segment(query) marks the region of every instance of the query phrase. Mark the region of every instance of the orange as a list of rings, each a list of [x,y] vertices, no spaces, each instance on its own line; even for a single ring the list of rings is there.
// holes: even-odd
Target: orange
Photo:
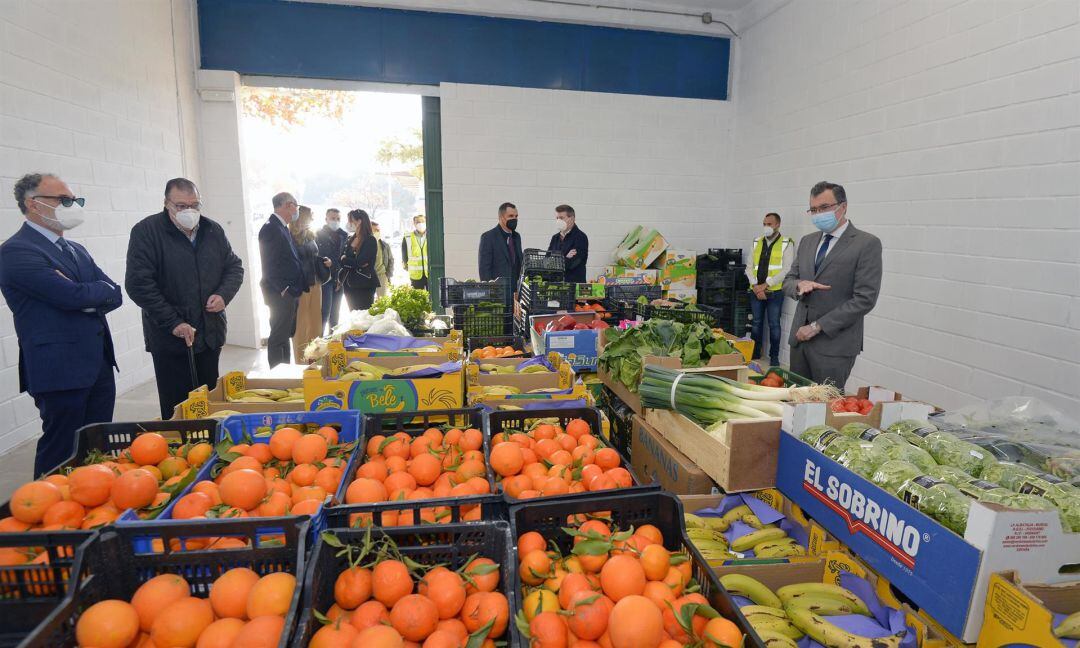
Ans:
[[[313,484],[320,469],[313,464],[309,463],[302,463],[295,466],[289,474],[289,481],[299,486],[309,486]]]
[[[518,554],[524,556],[534,550],[544,551],[546,548],[546,542],[543,537],[537,531],[531,531],[525,533],[518,537]]]
[[[541,584],[550,576],[551,564],[551,558],[542,550],[534,550],[522,556],[519,568],[520,578],[526,584],[535,586]]]
[[[372,592],[375,599],[390,608],[401,598],[411,593],[413,589],[412,579],[405,564],[396,560],[386,560],[376,565],[372,573]]]
[[[186,460],[181,457],[173,456],[169,456],[161,462],[157,466],[161,473],[163,478],[168,479],[182,474],[189,466]]]
[[[458,618],[441,620],[437,625],[437,632],[442,631],[448,632],[458,638],[463,645],[467,639],[469,634],[463,622]]]
[[[245,622],[236,618],[220,618],[205,628],[199,638],[195,648],[230,648],[245,626]]]
[[[605,470],[619,466],[621,462],[618,454],[613,448],[601,448],[595,451],[595,463],[603,469]]]
[[[459,574],[444,567],[437,567],[426,574],[421,580],[417,589],[418,593],[431,599],[438,609],[439,620],[451,619],[459,613],[464,603],[466,596],[465,582]]]
[[[661,531],[656,526],[649,524],[645,524],[636,528],[635,535],[640,535],[644,537],[654,544],[663,544],[663,536]]]
[[[175,502],[172,512],[173,519],[188,519],[200,517],[204,517],[206,513],[213,505],[211,498],[202,492],[193,492],[185,495]]]
[[[350,614],[349,619],[350,624],[359,631],[375,626],[389,624],[389,616],[387,608],[380,602],[376,600],[369,600],[358,607]]]
[[[461,439],[459,444],[462,450],[480,450],[483,442],[483,435],[480,430],[473,428],[467,428],[462,434]]]
[[[322,462],[327,457],[328,451],[328,444],[326,439],[322,436],[318,434],[305,434],[295,441],[292,448],[292,460],[298,464],[314,464]]]
[[[324,438],[329,445],[337,445],[339,438],[339,433],[335,428],[328,426],[322,426],[315,432]]]
[[[467,459],[462,461],[456,471],[456,479],[458,483],[462,483],[473,477],[482,477],[486,474],[486,470],[482,460],[472,459]]]
[[[219,485],[219,490],[223,504],[246,510],[250,510],[256,507],[266,494],[267,486],[265,478],[258,472],[248,469],[242,469],[229,474],[223,477]]]
[[[412,458],[407,472],[415,479],[416,484],[423,486],[429,486],[434,483],[442,471],[441,460],[433,454],[425,453]]]
[[[158,483],[155,477],[148,471],[141,469],[134,469],[125,472],[115,479],[111,488],[111,497],[115,505],[120,509],[139,509],[150,505],[158,493]]]
[[[529,622],[528,628],[531,639],[530,648],[568,648],[568,630],[566,621],[558,613],[549,611],[538,614]]]
[[[600,572],[600,580],[604,594],[616,602],[630,595],[642,595],[647,579],[641,563],[638,559],[626,554],[613,556],[605,563]]]
[[[670,568],[670,552],[659,544],[650,544],[644,548],[641,554],[640,559],[647,580],[652,581],[658,581],[663,580]]]
[[[121,513],[110,501],[102,505],[92,508],[87,511],[80,528],[86,530],[91,529],[111,523],[117,519]]]
[[[502,443],[491,449],[490,456],[490,464],[493,470],[501,476],[508,477],[520,473],[524,465],[524,457],[522,451],[521,446],[515,443]]]
[[[111,497],[111,487],[117,476],[110,469],[101,465],[79,466],[68,475],[71,499],[87,507],[95,507],[104,504]]]
[[[79,618],[76,627],[76,638],[80,646],[91,646],[95,648],[126,648],[133,643],[139,634],[139,617],[134,607],[126,602],[112,599],[99,602],[86,609]]]
[[[380,458],[376,460],[369,461],[363,464],[357,469],[356,478],[364,478],[373,479],[381,482],[385,480],[389,473],[386,461]]]
[[[59,525],[64,527],[77,528],[82,524],[87,510],[82,505],[72,501],[64,501],[62,500],[54,504],[46,510],[41,522],[44,527]],[[0,529],[0,531],[14,530],[16,529]]]
[[[353,648],[404,648],[404,640],[400,633],[391,626],[381,625],[376,625],[361,631],[354,639],[352,644]]]
[[[733,622],[721,617],[716,617],[708,621],[704,628],[702,637],[705,643],[708,648],[735,648],[742,645],[743,641],[743,634]]]
[[[221,504],[220,491],[218,485],[212,481],[199,481],[193,486],[191,492],[202,493],[209,497],[214,506]]]
[[[386,487],[383,482],[377,481],[373,479],[360,477],[353,481],[346,490],[346,503],[350,504],[361,503],[369,503],[386,501],[388,495]]]
[[[62,490],[55,484],[44,481],[34,481],[21,485],[11,497],[10,505],[11,515],[21,522],[35,524],[42,521],[49,508],[63,500]]]
[[[201,467],[209,458],[214,450],[210,443],[202,442],[194,445],[188,450],[185,457],[189,465],[193,467]]]
[[[654,648],[662,641],[664,630],[663,618],[659,609],[643,596],[630,595],[617,602],[611,612],[608,621],[608,634],[612,648]]]
[[[370,599],[372,592],[372,575],[371,570],[357,566],[353,566],[339,574],[335,582],[334,591],[335,603],[345,610],[353,610]]]
[[[385,458],[398,457],[404,459],[408,459],[411,454],[410,446],[411,438],[407,435],[403,433],[398,433],[388,438],[382,445],[381,453]]]
[[[390,612],[391,625],[407,640],[419,642],[424,640],[434,631],[439,620],[439,610],[433,601],[427,597],[417,594],[409,594],[399,599],[393,606]]]
[[[449,630],[436,630],[423,641],[422,648],[460,648],[462,644],[462,640]]]
[[[327,466],[318,470],[314,480],[314,485],[322,488],[329,493],[335,493],[341,482],[345,471],[340,467]]]
[[[570,598],[569,615],[566,619],[569,629],[576,637],[590,641],[598,639],[607,629],[609,612],[606,601],[596,597],[596,593],[589,591],[578,591]],[[589,599],[595,599],[588,603]]]
[[[494,639],[501,637],[505,631],[509,618],[509,609],[508,602],[505,596],[498,592],[478,592],[467,597],[461,613],[461,619],[470,633],[476,632],[490,621],[494,622],[487,637]]]
[[[493,592],[497,586],[499,579],[499,569],[495,562],[487,558],[478,557],[468,563],[463,573],[469,578],[466,582],[466,594],[472,594],[478,592]]]
[[[566,433],[575,439],[577,439],[583,435],[591,433],[591,429],[588,423],[582,419],[578,418],[569,421],[566,426]]]
[[[237,567],[227,571],[216,579],[211,586],[209,597],[214,613],[219,617],[226,618],[247,619],[247,603],[251,591],[260,578],[256,572],[246,567]]]
[[[596,593],[586,577],[579,573],[569,573],[563,579],[558,592],[558,596],[560,608],[566,610],[570,610],[571,600],[576,593],[581,592]]]
[[[129,450],[132,461],[140,465],[157,465],[169,456],[169,449],[167,440],[160,434],[153,432],[146,432],[136,437],[131,444]]]
[[[291,574],[280,572],[265,575],[251,587],[247,600],[246,609],[247,617],[253,620],[257,617],[267,615],[278,615],[283,617],[288,611],[296,584],[296,578]]]
[[[353,626],[346,622],[324,625],[313,635],[307,648],[349,648],[359,633]]]
[[[276,648],[280,642],[280,638],[285,626],[284,616],[272,615],[266,615],[254,618],[245,625],[240,634],[234,641],[230,648]]]
[[[389,495],[390,499],[394,499],[394,494],[399,491],[403,490],[410,491],[416,488],[417,484],[415,478],[407,471],[395,472],[387,477],[384,484]]]
[[[269,445],[272,455],[276,458],[283,461],[292,459],[294,446],[295,444],[302,436],[300,432],[294,428],[289,427],[285,427],[278,430],[271,435]]]
[[[142,584],[135,592],[131,599],[131,603],[138,613],[141,629],[148,632],[159,613],[174,602],[191,596],[189,584],[183,577],[173,574],[163,574],[150,579]]]
[[[685,605],[694,603],[708,606],[708,602],[702,595],[694,593],[678,598],[669,606],[665,606],[662,612],[664,628],[671,637],[678,641],[688,643],[690,638],[683,629],[678,620],[681,610]],[[703,616],[695,615],[691,624],[695,637],[700,637],[708,620]]]
[[[244,456],[254,459],[261,464],[267,464],[275,458],[269,444],[267,443],[254,443],[243,451]]]
[[[214,614],[209,601],[199,598],[187,597],[175,601],[159,611],[151,625],[150,636],[156,646],[167,646],[171,648],[193,648],[204,630],[214,622]]]
[[[259,517],[278,517],[288,514],[291,502],[290,497],[278,491],[272,491],[258,506],[256,512]]]

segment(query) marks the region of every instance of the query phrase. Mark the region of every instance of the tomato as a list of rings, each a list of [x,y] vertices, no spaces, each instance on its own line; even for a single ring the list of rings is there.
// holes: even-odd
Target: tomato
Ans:
[[[859,410],[860,414],[864,416],[869,414],[873,409],[873,403],[866,403]]]
[[[844,404],[843,399],[838,398],[830,403],[830,408],[832,412],[837,413],[841,413],[847,411]]]

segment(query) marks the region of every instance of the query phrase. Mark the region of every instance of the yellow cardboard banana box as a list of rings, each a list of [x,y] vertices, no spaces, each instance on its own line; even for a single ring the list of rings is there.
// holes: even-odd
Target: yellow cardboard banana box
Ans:
[[[189,393],[189,397],[174,407],[172,420],[190,420],[206,418],[223,418],[235,414],[265,413],[299,411],[303,411],[306,403],[300,402],[259,402],[239,401],[229,402],[211,399],[209,390],[204,386]]]
[[[521,405],[515,401],[536,400],[558,400],[587,398],[587,390],[579,381],[571,365],[560,354],[552,352],[545,356],[549,368],[535,359],[491,359],[467,362],[465,366],[465,380],[467,400],[471,406],[482,402],[489,404],[500,402]],[[527,362],[531,364],[519,369],[520,365]]]
[[[393,376],[454,363],[446,356],[408,357],[394,356],[347,360],[343,352],[330,354],[304,373],[304,391],[306,408],[311,411],[330,409],[354,409],[369,413],[433,410],[460,408],[463,402],[463,373],[459,362],[455,370],[438,373],[429,377],[397,378]]]
[[[1016,573],[1009,571],[991,575],[987,592],[983,625],[978,639],[977,648],[997,648],[1003,646],[1037,646],[1041,648],[1068,648],[1076,645],[1080,635],[1080,580],[1054,585],[1020,583]]]
[[[424,342],[427,346],[393,350],[382,350],[371,348],[346,348],[345,342],[337,340],[329,342],[327,346],[328,354],[345,353],[347,360],[361,359],[371,357],[425,357],[446,356],[453,360],[460,360],[462,353],[463,345],[460,331],[452,330],[447,337],[423,338],[415,338]]]

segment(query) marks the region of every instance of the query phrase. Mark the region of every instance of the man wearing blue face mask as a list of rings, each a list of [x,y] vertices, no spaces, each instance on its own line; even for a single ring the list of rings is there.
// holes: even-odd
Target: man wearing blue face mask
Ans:
[[[875,306],[880,290],[882,270],[882,245],[877,237],[856,228],[846,218],[847,206],[846,193],[841,185],[822,181],[811,189],[808,214],[818,231],[805,236],[800,240],[794,265],[782,284],[784,293],[798,302],[790,336],[791,370],[816,382],[830,382],[843,389],[856,359],[863,347],[863,319]]]

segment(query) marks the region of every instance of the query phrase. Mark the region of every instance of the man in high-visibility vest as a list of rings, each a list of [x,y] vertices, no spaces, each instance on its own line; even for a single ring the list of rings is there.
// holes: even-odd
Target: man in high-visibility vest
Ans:
[[[412,287],[427,290],[429,273],[428,249],[426,237],[426,220],[424,215],[418,215],[413,218],[414,226],[414,231],[403,237],[401,246],[403,267],[408,273]]]
[[[763,220],[763,234],[754,239],[749,261],[746,265],[746,275],[750,283],[752,320],[751,336],[754,342],[754,359],[760,359],[763,351],[763,327],[767,320],[769,331],[769,354],[771,366],[779,366],[779,357],[781,334],[781,315],[784,298],[782,283],[793,262],[795,247],[793,239],[780,235],[781,217],[775,213],[767,213]]]

